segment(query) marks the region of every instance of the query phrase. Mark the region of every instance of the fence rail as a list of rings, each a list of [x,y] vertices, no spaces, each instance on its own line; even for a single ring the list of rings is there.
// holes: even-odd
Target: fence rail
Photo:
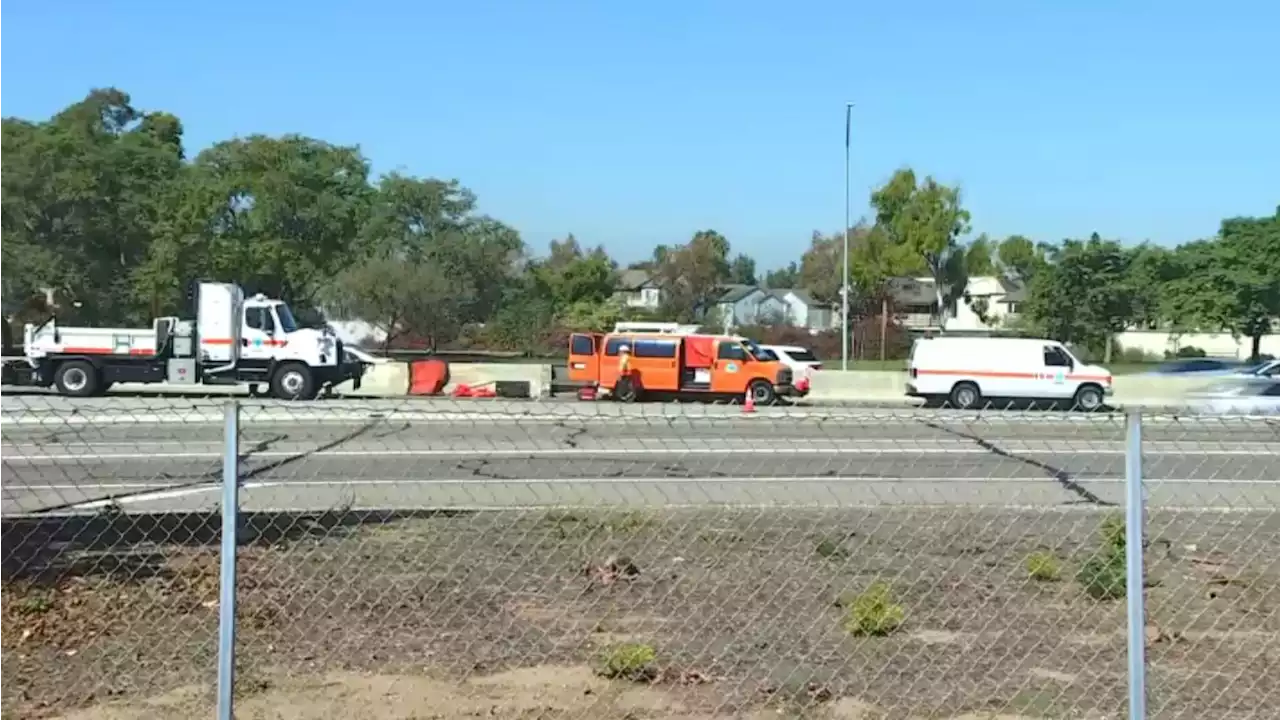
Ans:
[[[1173,411],[1132,411],[1127,415],[850,408],[771,408],[747,415],[738,407],[440,401],[291,404],[277,402],[119,398],[79,402],[20,395],[3,401],[3,710],[5,718],[78,717],[196,717],[236,707],[236,717],[538,718],[893,717],[1097,717],[1264,718],[1280,703],[1274,678],[1280,640],[1280,424],[1264,418],[1185,416]]]

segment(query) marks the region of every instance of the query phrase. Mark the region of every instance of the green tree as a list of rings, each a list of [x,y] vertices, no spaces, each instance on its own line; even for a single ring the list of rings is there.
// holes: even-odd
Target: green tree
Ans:
[[[1037,271],[1032,282],[1026,314],[1036,329],[1051,338],[1103,352],[1109,361],[1112,334],[1123,331],[1134,318],[1136,305],[1135,294],[1129,279],[1130,254],[1115,241],[1103,240],[1095,232],[1088,241],[1066,240],[1050,254],[1049,262]]]
[[[531,263],[529,271],[536,274],[558,312],[579,304],[597,305],[605,303],[612,296],[616,283],[616,266],[602,246],[584,253],[573,236],[569,235],[564,241],[552,241],[548,258],[542,261]]]
[[[1002,270],[1015,276],[1024,282],[1030,282],[1037,270],[1044,266],[1046,248],[1021,235],[1011,235],[998,244],[996,252],[996,263]]]
[[[277,138],[254,136],[219,143],[199,154],[187,173],[173,210],[174,219],[148,258],[146,272],[157,292],[166,283],[173,303],[190,280],[202,276],[237,282],[248,291],[284,298],[304,308],[313,305],[334,276],[360,259],[362,249],[355,240],[362,235],[375,193],[368,183],[366,162],[356,148],[335,146],[312,138],[293,135]]]
[[[801,271],[799,263],[793,261],[783,268],[774,269],[767,272],[764,281],[766,287],[778,289],[787,289],[794,288],[800,285],[800,279]]]
[[[8,118],[3,121],[2,173],[3,274],[6,304],[21,303],[28,296],[51,288],[65,318],[104,325],[142,322],[149,306],[132,287],[168,209],[164,203],[183,170],[182,128],[176,117],[163,113],[147,113],[134,108],[127,93],[111,88],[96,90],[47,121],[36,123]]]
[[[936,300],[941,315],[946,318],[953,302],[963,294],[967,285],[965,250],[959,243],[959,237],[968,232],[970,213],[961,206],[959,190],[938,183],[929,176],[919,183],[913,170],[901,169],[883,186],[872,194],[871,203],[876,212],[875,225],[885,236],[890,245],[902,248],[911,255],[920,258],[935,284]]]
[[[729,264],[728,281],[735,284],[756,285],[758,281],[756,273],[756,264],[754,258],[742,253],[738,253]]]
[[[988,276],[993,275],[996,270],[996,246],[984,232],[966,246],[964,253],[965,273],[969,277]]]
[[[1225,329],[1240,337],[1250,337],[1252,357],[1259,356],[1262,337],[1272,331],[1276,317],[1280,315],[1280,207],[1275,216],[1258,218],[1234,218],[1223,221],[1218,239],[1185,244],[1175,252],[1176,278],[1169,282],[1164,295],[1164,307],[1176,327],[1211,332]]]
[[[1165,317],[1165,311],[1171,299],[1168,295],[1169,284],[1177,277],[1178,270],[1174,253],[1163,247],[1145,243],[1129,250],[1127,281],[1133,294],[1133,322],[1144,327],[1157,327]]]
[[[655,260],[660,260],[655,275],[664,292],[664,314],[676,321],[691,322],[699,318],[709,309],[729,278],[730,267],[728,259],[729,243],[723,236],[712,230],[698,231],[687,244],[674,248],[658,247],[662,252],[655,251]]]

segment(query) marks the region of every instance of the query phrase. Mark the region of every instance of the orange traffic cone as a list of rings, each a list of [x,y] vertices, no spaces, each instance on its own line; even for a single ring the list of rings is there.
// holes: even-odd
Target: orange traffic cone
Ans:
[[[743,407],[743,414],[755,413],[755,406],[754,395],[750,388],[745,393],[745,399]]]

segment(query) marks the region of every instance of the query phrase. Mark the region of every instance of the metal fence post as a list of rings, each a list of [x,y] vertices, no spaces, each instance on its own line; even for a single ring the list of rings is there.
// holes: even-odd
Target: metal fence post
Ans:
[[[1144,505],[1142,481],[1142,411],[1132,407],[1126,412],[1125,490],[1126,536],[1126,579],[1128,652],[1129,720],[1146,720],[1144,573],[1143,553]]]
[[[217,716],[220,720],[234,720],[233,703],[235,659],[236,613],[236,563],[238,506],[239,404],[237,400],[232,400],[225,405],[223,468],[222,477],[220,578]]]

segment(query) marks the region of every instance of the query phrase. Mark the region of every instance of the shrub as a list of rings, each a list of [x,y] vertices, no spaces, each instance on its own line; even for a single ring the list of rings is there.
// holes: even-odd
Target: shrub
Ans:
[[[875,636],[882,636],[890,634],[899,628],[905,620],[905,609],[894,602],[890,588],[887,583],[877,581],[865,591],[853,598],[848,607],[843,625],[846,631],[854,635]]]
[[[1031,578],[1039,581],[1050,582],[1059,581],[1061,574],[1061,566],[1057,558],[1049,551],[1037,551],[1028,556],[1026,560],[1026,569]]]
[[[1127,571],[1126,564],[1126,524],[1123,517],[1113,514],[1102,521],[1099,531],[1101,546],[1097,552],[1085,562],[1076,576],[1087,594],[1098,600],[1109,600],[1123,598],[1126,594]]]
[[[1077,580],[1088,595],[1098,600],[1112,600],[1122,598],[1126,595],[1126,565],[1124,552],[1113,549],[1104,549],[1087,560],[1077,574]]]
[[[1111,550],[1118,551],[1122,557],[1126,546],[1126,522],[1122,515],[1110,515],[1101,522],[1099,532],[1104,550]]]
[[[652,646],[639,643],[625,643],[608,649],[596,674],[611,679],[626,679],[640,682],[652,680],[658,674],[655,666],[656,652]]]

